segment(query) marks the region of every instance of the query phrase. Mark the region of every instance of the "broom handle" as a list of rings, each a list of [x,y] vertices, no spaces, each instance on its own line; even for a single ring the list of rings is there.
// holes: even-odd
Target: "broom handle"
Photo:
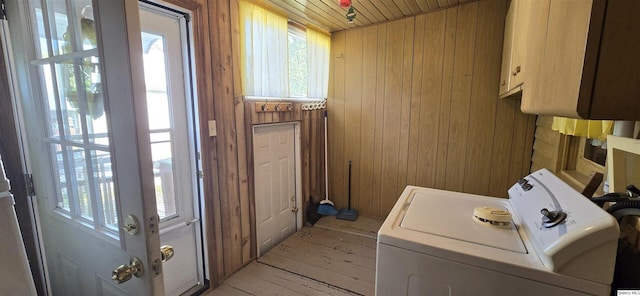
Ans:
[[[351,210],[351,167],[352,163],[351,160],[349,160],[348,165],[348,209]]]
[[[327,111],[325,111],[324,114],[324,145],[325,147],[324,152],[325,172],[325,200],[328,200],[329,189],[328,188],[328,142],[327,137],[328,139],[327,132],[328,134],[327,128],[328,130],[327,115]]]

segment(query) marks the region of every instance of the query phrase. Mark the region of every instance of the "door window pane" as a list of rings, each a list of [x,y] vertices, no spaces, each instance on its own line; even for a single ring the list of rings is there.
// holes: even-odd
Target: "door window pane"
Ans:
[[[37,66],[42,96],[41,101],[45,134],[42,140],[49,145],[52,168],[56,187],[55,207],[67,217],[80,220],[83,225],[88,225],[94,229],[107,230],[112,238],[118,231],[118,218],[115,185],[115,177],[112,170],[109,135],[100,67],[100,59],[96,56],[97,40],[91,0],[30,0],[32,12],[34,16],[34,36],[38,59],[30,62]]]
[[[75,194],[78,198],[78,208],[80,216],[89,220],[93,220],[91,196],[90,183],[87,172],[85,153],[84,149],[76,147],[68,147],[67,150],[70,160],[71,180]]]
[[[67,7],[65,0],[56,0],[52,1],[47,1],[46,4],[49,11],[48,18],[49,31],[53,49],[53,55],[59,55],[72,52],[71,43],[72,32],[67,33],[69,26]]]
[[[109,144],[107,123],[106,116],[104,116],[105,111],[104,104],[104,95],[102,89],[99,61],[98,57],[91,56],[83,59],[79,69],[82,76],[84,99],[86,102],[86,112],[80,112],[85,116],[87,123],[87,130],[89,142],[97,144],[105,145]]]
[[[45,102],[46,107],[45,108],[46,111],[44,115],[46,119],[45,123],[49,124],[46,128],[46,136],[51,137],[58,139],[61,135],[59,122],[62,121],[57,112],[59,109],[59,103],[55,94],[57,89],[53,80],[55,77],[52,71],[53,67],[49,64],[45,64],[40,67],[40,77],[42,77],[41,87]]]
[[[85,104],[84,93],[84,89],[78,91],[76,75],[78,64],[73,61],[68,61],[55,64],[57,82],[58,96],[60,103],[60,112],[58,120],[62,122],[64,139],[81,143],[83,139],[82,134],[82,121],[80,117]]]
[[[40,2],[35,2],[33,8],[35,21],[34,19],[36,29],[35,34],[34,43],[36,47],[36,53],[38,56],[38,58],[46,58],[49,56],[48,45],[45,26],[45,22],[42,8]]]
[[[68,188],[70,187],[67,181],[68,179],[66,175],[65,163],[65,158],[66,156],[63,152],[62,146],[58,144],[54,144],[51,149],[56,161],[54,165],[58,169],[54,170],[54,174],[59,182],[56,184],[59,192],[60,192],[57,204],[57,208],[65,210],[67,212],[71,212],[70,205],[69,192]]]
[[[101,225],[110,229],[116,231],[118,227],[118,218],[116,209],[115,190],[115,184],[113,179],[110,154],[106,151],[100,151],[96,150],[91,152],[91,157],[93,169],[93,180],[101,207]]]
[[[175,194],[175,187],[176,167],[173,162],[174,150],[172,116],[170,109],[171,101],[169,95],[166,66],[165,38],[160,35],[142,32],[144,66],[148,113],[153,164],[154,164],[154,181],[158,214],[161,220],[166,220],[176,216],[178,212]]]
[[[171,142],[162,142],[158,143],[152,143],[151,147],[154,169],[154,182],[156,193],[156,200],[158,213],[161,219],[173,216],[176,214],[176,202],[175,198],[173,166],[171,151]]]

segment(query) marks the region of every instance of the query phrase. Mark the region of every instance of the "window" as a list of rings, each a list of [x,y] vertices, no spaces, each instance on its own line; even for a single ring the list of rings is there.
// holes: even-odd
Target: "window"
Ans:
[[[103,94],[95,28],[91,0],[84,0],[69,2],[58,0],[30,1],[31,12],[33,16],[34,40],[37,49],[36,56],[31,62],[40,78],[41,108],[45,126],[42,140],[48,147],[56,191],[54,206],[57,212],[82,224],[117,236],[118,224],[115,201],[114,179],[112,174],[107,122],[103,102]]]
[[[240,29],[240,51],[242,86],[243,95],[249,97],[270,98],[326,98],[328,86],[329,52],[330,36],[309,28],[302,28],[298,25],[289,21],[284,17],[253,4],[245,1],[239,1]]]
[[[597,140],[587,139],[586,137],[572,136],[568,136],[562,135],[560,142],[562,161],[562,166],[561,177],[570,184],[578,191],[582,191],[589,182],[594,173],[605,173],[604,163],[606,159],[606,150],[599,146],[594,146],[593,144],[603,143]],[[599,190],[595,195],[602,195],[602,183]]]
[[[288,48],[289,88],[290,97],[307,97],[308,92],[307,81],[308,72],[307,63],[307,43],[304,31],[297,27],[290,25],[288,35]]]
[[[602,142],[594,139],[589,139],[585,141],[584,148],[583,158],[584,158],[602,166],[604,166],[606,161],[607,155],[607,149],[602,147],[603,143]]]

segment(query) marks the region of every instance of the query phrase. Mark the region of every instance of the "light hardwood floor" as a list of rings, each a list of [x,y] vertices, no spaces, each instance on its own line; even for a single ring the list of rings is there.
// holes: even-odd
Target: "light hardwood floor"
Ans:
[[[338,220],[329,216],[321,219],[312,227],[304,227],[261,257],[230,277],[218,288],[210,292],[206,296],[245,295],[374,295],[376,243],[376,234],[384,220],[367,217],[360,217],[355,221]]]

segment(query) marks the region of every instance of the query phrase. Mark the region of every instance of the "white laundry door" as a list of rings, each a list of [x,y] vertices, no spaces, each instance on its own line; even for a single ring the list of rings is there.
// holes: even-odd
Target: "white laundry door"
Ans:
[[[203,267],[201,232],[197,194],[197,178],[195,147],[195,135],[193,123],[194,112],[189,87],[189,77],[187,53],[189,49],[187,34],[187,20],[184,14],[155,5],[141,5],[140,14],[149,124],[149,131],[154,169],[154,181],[160,226],[160,239],[162,245],[171,245],[175,253],[174,258],[163,264],[165,291],[165,295],[179,295],[190,289],[203,283],[204,272]]]
[[[295,124],[274,124],[254,127],[254,136],[253,140],[254,156],[255,193],[258,253],[260,257],[278,243],[296,231],[296,224],[297,210],[296,205],[295,142]]]
[[[158,223],[153,180],[151,152],[148,134],[140,36],[138,1],[106,0],[21,0],[5,2],[13,15],[8,16],[10,26],[19,32],[11,36],[24,42],[15,42],[15,65],[20,77],[13,77],[21,92],[22,115],[28,147],[27,156],[35,185],[39,228],[50,295],[163,295],[163,288]]]

